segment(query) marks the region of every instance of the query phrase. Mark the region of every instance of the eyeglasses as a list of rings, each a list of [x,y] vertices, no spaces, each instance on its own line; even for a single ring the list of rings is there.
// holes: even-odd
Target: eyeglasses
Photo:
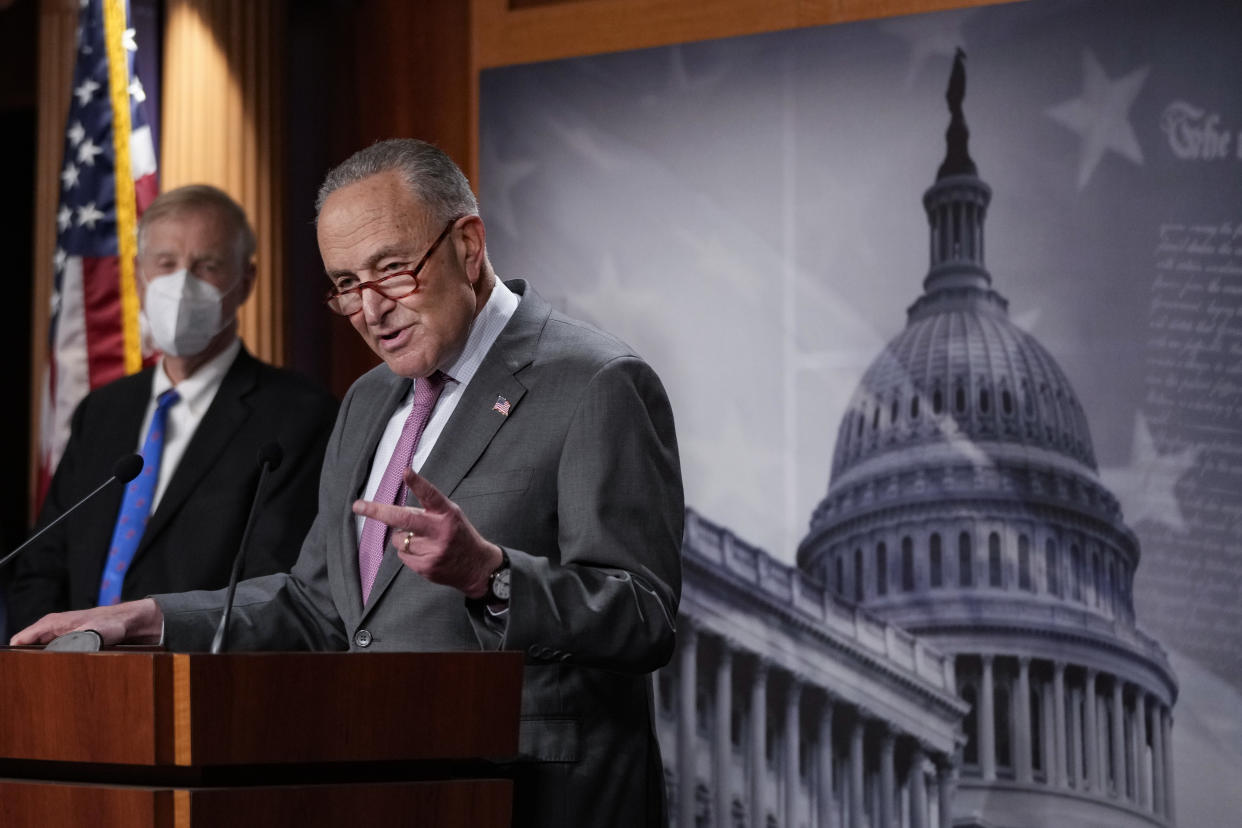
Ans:
[[[461,216],[451,219],[423,256],[412,269],[392,273],[371,281],[361,282],[353,287],[339,291],[330,291],[324,301],[330,310],[340,315],[351,316],[363,309],[363,289],[372,289],[388,299],[396,300],[405,298],[419,291],[420,287],[418,275]]]

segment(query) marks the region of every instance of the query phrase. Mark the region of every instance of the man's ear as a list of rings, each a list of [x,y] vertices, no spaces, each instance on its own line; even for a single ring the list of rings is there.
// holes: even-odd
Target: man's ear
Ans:
[[[454,235],[455,249],[472,284],[476,284],[485,271],[484,265],[486,256],[485,239],[486,232],[482,219],[475,214],[460,219]]]
[[[246,262],[242,272],[242,285],[241,290],[242,294],[238,302],[238,306],[244,304],[249,297],[255,285],[257,274],[257,268],[252,258]]]
[[[145,301],[145,283],[143,273],[143,269],[139,257],[135,255],[133,263],[134,285],[140,303],[140,307],[144,305]]]

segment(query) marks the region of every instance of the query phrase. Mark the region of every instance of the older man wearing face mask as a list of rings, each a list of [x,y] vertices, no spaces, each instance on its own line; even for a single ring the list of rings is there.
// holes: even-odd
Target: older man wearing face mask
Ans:
[[[283,571],[291,567],[316,510],[316,487],[325,445],[335,417],[336,400],[308,380],[260,362],[248,353],[237,336],[237,310],[254,287],[254,235],[241,207],[214,186],[192,185],[164,193],[149,206],[138,227],[138,284],[145,330],[162,355],[156,365],[89,393],[74,413],[70,438],[38,520],[44,526],[107,478],[117,457],[137,450],[144,455],[144,471],[122,491],[120,486],[100,494],[22,554],[8,592],[9,630],[19,629],[47,613],[103,605],[161,592],[225,586],[257,486],[259,448],[274,440],[283,447],[283,460],[269,477],[252,532],[252,552],[244,563],[246,577]]]

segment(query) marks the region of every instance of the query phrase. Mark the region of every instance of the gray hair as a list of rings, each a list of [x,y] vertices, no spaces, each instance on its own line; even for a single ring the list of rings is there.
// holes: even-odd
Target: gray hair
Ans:
[[[433,145],[417,139],[391,139],[378,142],[355,153],[328,173],[319,189],[315,204],[317,221],[326,198],[337,190],[377,174],[392,171],[399,173],[415,195],[431,211],[433,222],[444,222],[461,215],[478,215],[478,203],[466,176],[447,154]]]
[[[174,217],[184,212],[210,209],[215,210],[231,224],[236,247],[242,265],[247,264],[254,255],[257,245],[255,234],[243,208],[223,190],[207,184],[194,184],[179,187],[161,194],[148,205],[138,222],[137,235],[138,254],[142,255],[146,230],[155,222]]]

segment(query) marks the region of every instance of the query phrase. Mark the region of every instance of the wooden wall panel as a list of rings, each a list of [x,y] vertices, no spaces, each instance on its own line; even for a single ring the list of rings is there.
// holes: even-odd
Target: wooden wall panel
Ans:
[[[590,0],[514,6],[511,0],[471,0],[473,16],[473,45],[476,69],[649,47],[967,6],[994,4],[998,0],[716,0],[691,4],[680,0]]]
[[[344,121],[332,162],[337,163],[353,152],[380,139],[414,136],[434,143],[454,158],[474,181],[477,146],[477,81],[470,57],[470,6],[463,0],[368,0],[351,5],[350,14],[335,39],[350,46],[335,57],[342,71],[352,73],[350,88],[334,110],[323,117]],[[341,395],[351,382],[379,361],[344,320],[334,319],[330,321],[330,388]]]

